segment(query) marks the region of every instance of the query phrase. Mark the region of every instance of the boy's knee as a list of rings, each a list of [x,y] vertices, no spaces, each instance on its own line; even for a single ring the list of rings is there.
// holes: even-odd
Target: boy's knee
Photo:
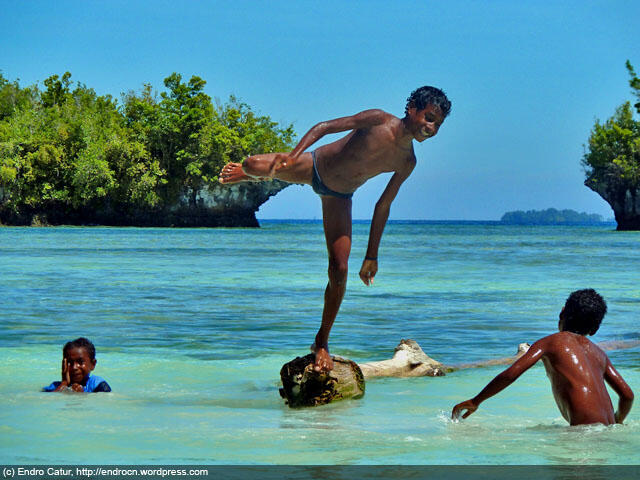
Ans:
[[[330,281],[333,283],[340,285],[346,283],[348,272],[348,260],[346,259],[342,260],[338,259],[330,259],[328,272]]]

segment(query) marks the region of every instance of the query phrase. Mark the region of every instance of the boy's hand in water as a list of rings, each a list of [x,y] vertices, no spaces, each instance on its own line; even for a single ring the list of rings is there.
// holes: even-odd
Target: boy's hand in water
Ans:
[[[373,280],[378,270],[378,265],[377,260],[373,260],[365,259],[363,263],[359,274],[361,279],[365,285],[369,286],[373,284]]]
[[[468,400],[458,404],[453,408],[452,413],[452,419],[458,420],[463,410],[467,412],[462,415],[462,419],[465,419],[477,410],[478,406],[472,400]]]
[[[276,153],[274,159],[269,172],[269,176],[272,177],[275,175],[275,172],[283,168],[286,168],[292,166],[296,160],[288,154]]]

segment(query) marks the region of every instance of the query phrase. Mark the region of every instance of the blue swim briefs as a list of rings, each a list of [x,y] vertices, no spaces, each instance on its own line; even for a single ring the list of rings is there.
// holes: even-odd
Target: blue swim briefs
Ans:
[[[319,195],[323,195],[346,199],[351,199],[354,193],[345,193],[337,192],[327,187],[323,182],[319,175],[316,164],[316,156],[315,151],[312,151],[313,167],[312,187],[313,191]]]

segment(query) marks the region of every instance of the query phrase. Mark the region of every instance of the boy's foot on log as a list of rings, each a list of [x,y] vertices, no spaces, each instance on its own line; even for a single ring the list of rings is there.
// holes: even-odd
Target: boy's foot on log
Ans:
[[[333,361],[328,351],[328,346],[321,347],[317,347],[315,343],[313,343],[310,348],[310,349],[315,355],[314,371],[319,372],[328,372],[334,369]]]

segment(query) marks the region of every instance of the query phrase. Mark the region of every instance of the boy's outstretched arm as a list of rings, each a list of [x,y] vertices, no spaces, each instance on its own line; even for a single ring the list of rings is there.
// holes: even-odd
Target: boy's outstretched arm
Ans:
[[[490,382],[485,387],[476,397],[457,404],[452,411],[452,418],[455,419],[459,418],[462,412],[467,411],[462,416],[463,420],[473,413],[474,413],[482,402],[500,392],[512,383],[523,373],[541,359],[544,352],[545,338],[534,343],[529,350],[508,368],[499,374]]]
[[[615,413],[615,419],[616,423],[622,423],[631,409],[633,403],[634,395],[631,389],[621,376],[613,366],[607,357],[607,363],[604,379],[619,396],[618,409]]]
[[[402,170],[396,171],[376,204],[371,224],[367,251],[359,274],[361,279],[367,286],[372,284],[378,269],[378,264],[377,259],[379,246],[382,234],[389,216],[390,208],[391,204],[395,198],[402,184],[412,172],[416,164],[415,158],[411,161],[407,162],[406,167]]]
[[[294,149],[288,154],[280,154],[276,155],[274,164],[272,168],[273,171],[292,163],[304,152],[312,145],[326,135],[363,128],[367,128],[384,123],[388,114],[381,110],[377,109],[369,109],[353,115],[321,122],[312,127],[301,139]]]

